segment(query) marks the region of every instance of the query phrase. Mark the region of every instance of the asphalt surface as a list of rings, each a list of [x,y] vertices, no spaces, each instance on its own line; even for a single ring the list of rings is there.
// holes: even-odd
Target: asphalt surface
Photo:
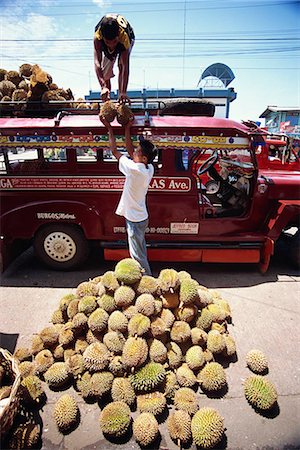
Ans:
[[[300,333],[299,329],[300,309],[299,273],[287,265],[287,254],[283,251],[273,257],[269,271],[262,276],[255,265],[241,265],[158,263],[152,263],[153,275],[157,276],[162,268],[172,267],[179,270],[187,270],[194,278],[207,287],[216,289],[231,304],[233,323],[228,327],[237,344],[237,358],[225,365],[228,384],[228,389],[221,398],[210,398],[198,391],[199,407],[211,406],[216,408],[224,418],[226,429],[224,438],[217,448],[224,449],[300,449]],[[65,273],[48,270],[35,259],[30,249],[20,257],[2,274],[0,293],[1,298],[0,319],[1,346],[13,351],[17,347],[30,345],[32,336],[48,324],[52,313],[57,307],[60,299],[65,294],[73,292],[78,284],[112,269],[116,265],[112,262],[102,262],[97,255],[93,255],[83,270]],[[85,403],[70,386],[69,390],[78,400],[81,417],[80,425],[72,433],[65,435],[59,434],[52,417],[53,404],[62,393],[47,390],[47,402],[40,412],[43,433],[40,448],[45,449],[116,449],[121,448],[125,450],[140,448],[129,433],[121,442],[111,442],[104,438],[99,427],[100,408],[98,403]],[[244,397],[242,383],[251,373],[245,363],[246,353],[253,348],[261,349],[269,360],[269,372],[266,376],[275,384],[278,394],[278,405],[268,414],[259,414],[248,404]],[[160,425],[160,437],[152,448],[171,449],[178,448],[168,435],[166,425],[163,421]],[[193,444],[188,447],[195,449]]]

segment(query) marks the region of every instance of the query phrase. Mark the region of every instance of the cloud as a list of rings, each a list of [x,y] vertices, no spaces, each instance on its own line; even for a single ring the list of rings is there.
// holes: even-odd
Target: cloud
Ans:
[[[92,2],[101,8],[106,8],[111,5],[111,1],[109,0],[92,0]]]

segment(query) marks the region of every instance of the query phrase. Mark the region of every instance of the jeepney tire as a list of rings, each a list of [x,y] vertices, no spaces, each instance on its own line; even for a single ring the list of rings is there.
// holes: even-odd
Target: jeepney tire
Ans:
[[[82,265],[87,260],[89,253],[89,244],[82,230],[75,225],[59,224],[49,224],[38,230],[34,238],[34,250],[36,255],[39,260],[49,267],[56,270],[72,270]]]

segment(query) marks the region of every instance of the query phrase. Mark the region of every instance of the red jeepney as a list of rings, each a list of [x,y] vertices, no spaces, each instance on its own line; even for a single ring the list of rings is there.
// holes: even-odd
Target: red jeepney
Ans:
[[[299,186],[300,174],[298,166],[288,171],[262,167],[256,154],[258,147],[266,145],[266,133],[251,123],[242,124],[231,120],[210,117],[168,116],[147,113],[146,115],[136,115],[132,129],[133,140],[143,133],[154,142],[158,150],[158,156],[155,162],[155,174],[150,186],[147,201],[150,221],[146,236],[149,260],[216,262],[237,262],[258,263],[262,271],[266,271],[277,239],[286,227],[299,226],[300,200]],[[37,257],[49,266],[58,269],[72,269],[86,260],[91,242],[100,243],[105,259],[117,260],[128,254],[124,220],[115,213],[125,179],[118,170],[117,161],[112,157],[108,144],[107,133],[96,114],[59,114],[53,118],[0,118],[1,251],[3,267],[25,246],[33,243]],[[118,123],[113,122],[118,146],[124,147],[123,130]]]

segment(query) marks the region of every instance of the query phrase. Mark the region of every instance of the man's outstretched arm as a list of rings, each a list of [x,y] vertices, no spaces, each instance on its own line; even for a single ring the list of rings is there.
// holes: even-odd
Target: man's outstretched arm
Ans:
[[[109,87],[104,79],[104,77],[103,72],[101,68],[102,56],[102,45],[100,41],[96,38],[94,38],[94,62],[95,70],[99,83],[101,87],[101,95],[102,101],[104,101],[109,100],[110,96],[110,85]]]
[[[125,125],[125,143],[126,149],[130,157],[133,158],[133,154],[135,149],[131,138],[131,128],[132,120],[128,120],[130,121]]]
[[[119,87],[119,102],[122,103],[132,103],[127,95],[127,89],[129,77],[129,68],[130,50],[126,50],[121,53],[119,57],[119,63],[118,61],[119,71],[119,77],[118,81]]]
[[[110,149],[117,160],[119,160],[122,155],[122,153],[117,149],[116,142],[112,126],[111,125],[108,121],[106,121],[104,117],[100,117],[101,120],[103,124],[104,124],[108,131],[109,143]]]

